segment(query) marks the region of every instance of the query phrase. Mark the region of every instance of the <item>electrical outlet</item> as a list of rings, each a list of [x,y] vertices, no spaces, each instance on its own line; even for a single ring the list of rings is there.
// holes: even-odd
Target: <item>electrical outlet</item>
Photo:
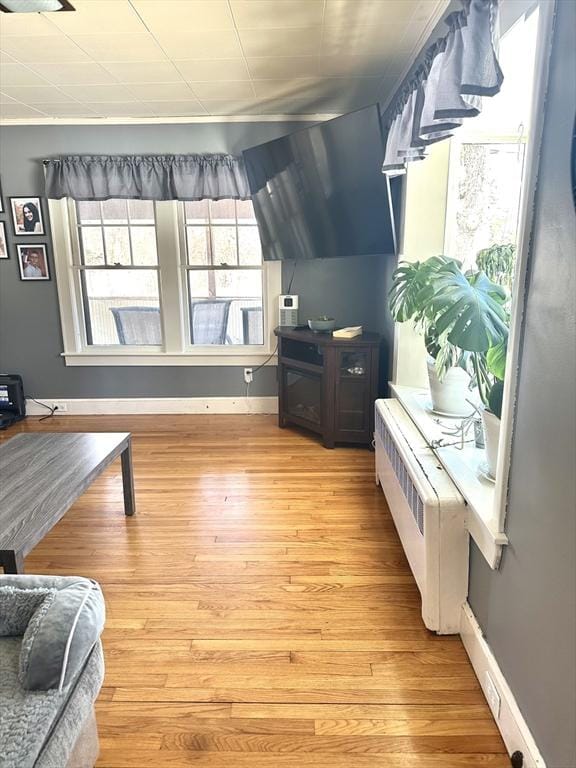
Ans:
[[[253,369],[251,368],[244,368],[244,379],[245,383],[249,384],[249,383],[253,382]]]
[[[484,690],[487,701],[494,717],[497,721],[499,719],[501,703],[500,695],[494,682],[488,671],[485,672],[484,686]]]
[[[67,412],[68,408],[66,403],[58,401],[55,401],[50,403],[50,407],[54,409],[56,413],[57,412]]]

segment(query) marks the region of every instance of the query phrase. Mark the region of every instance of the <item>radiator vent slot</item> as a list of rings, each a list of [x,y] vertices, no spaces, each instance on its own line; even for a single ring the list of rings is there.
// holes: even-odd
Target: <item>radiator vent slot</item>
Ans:
[[[421,534],[424,534],[424,503],[420,497],[393,439],[386,425],[382,419],[379,413],[377,413],[376,424],[376,428],[384,447],[392,467],[401,487],[407,502]]]

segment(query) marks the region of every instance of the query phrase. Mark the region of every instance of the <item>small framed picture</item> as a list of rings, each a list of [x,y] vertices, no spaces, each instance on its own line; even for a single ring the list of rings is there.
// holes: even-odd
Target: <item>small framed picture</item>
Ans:
[[[8,249],[7,245],[6,236],[5,223],[0,221],[0,259],[8,259],[9,257]]]
[[[30,244],[32,245],[18,245],[17,247],[20,276],[22,280],[50,280],[46,246],[42,244],[40,245]]]
[[[1,184],[0,182],[0,213],[3,213],[4,211],[3,205],[3,201]]]
[[[15,235],[32,235],[37,234],[41,235],[45,234],[40,198],[36,197],[11,197],[10,200]]]

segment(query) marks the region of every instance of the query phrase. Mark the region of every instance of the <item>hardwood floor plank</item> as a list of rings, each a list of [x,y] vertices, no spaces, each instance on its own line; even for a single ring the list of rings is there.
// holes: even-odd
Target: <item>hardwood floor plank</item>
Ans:
[[[121,462],[112,464],[26,559],[26,572],[90,576],[101,583],[108,608],[103,638],[107,680],[96,705],[102,746],[97,768],[338,768],[506,768],[509,759],[459,638],[435,636],[423,627],[419,595],[383,495],[373,482],[374,454],[358,447],[326,451],[312,435],[278,428],[273,416],[206,416],[55,417],[42,423],[32,417],[0,434],[0,442],[21,431],[130,431],[132,438],[137,513],[130,520],[123,515]]]
[[[499,754],[394,754],[381,755],[331,754],[285,754],[209,752],[210,753],[161,750],[161,762],[151,763],[150,754],[145,750],[139,748],[121,753],[105,744],[97,768],[141,768],[152,764],[164,768],[266,768],[509,768],[510,761],[507,755]]]

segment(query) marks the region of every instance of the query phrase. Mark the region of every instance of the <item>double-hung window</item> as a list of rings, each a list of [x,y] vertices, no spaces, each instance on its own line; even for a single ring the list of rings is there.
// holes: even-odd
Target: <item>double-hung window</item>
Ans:
[[[54,249],[64,341],[64,356],[68,365],[257,364],[266,360],[273,350],[274,310],[280,290],[280,264],[263,262],[258,230],[251,201],[231,200],[184,202],[111,199],[104,201],[50,201]]]

